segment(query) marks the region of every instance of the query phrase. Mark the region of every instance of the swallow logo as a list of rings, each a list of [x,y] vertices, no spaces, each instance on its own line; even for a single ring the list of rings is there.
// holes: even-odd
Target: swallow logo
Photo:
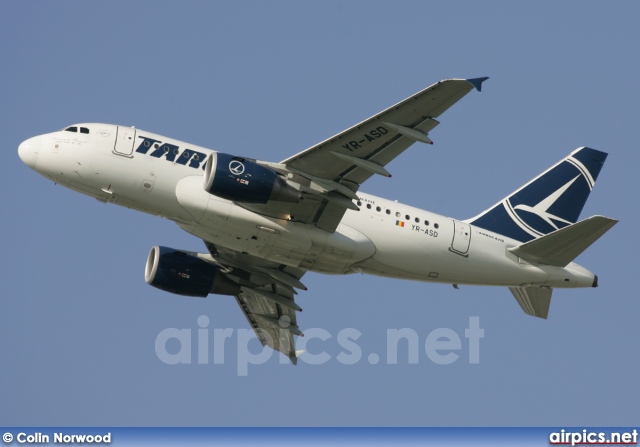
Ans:
[[[469,220],[469,222],[481,228],[524,242],[540,237],[567,227],[578,221],[583,208],[594,186],[599,173],[607,157],[606,153],[585,147],[576,150],[483,213]]]
[[[573,222],[548,212],[553,206],[581,176],[586,179],[583,173],[580,173],[543,199],[536,204],[532,205],[521,203],[513,206],[511,202],[511,198],[505,200],[503,203],[508,213],[517,225],[532,236],[537,237],[544,235],[552,231],[557,230],[575,222]],[[534,215],[551,227],[551,231],[538,228],[540,224],[528,217],[528,212]]]
[[[548,210],[566,191],[581,175],[578,175],[539,203],[532,207],[528,205],[520,204],[514,207],[514,210],[523,210],[537,215],[555,229],[559,229],[557,225],[551,219],[568,224],[573,223],[549,213]]]
[[[239,161],[235,160],[232,160],[229,164],[229,169],[232,174],[236,175],[240,175],[245,171],[245,167],[243,163]]]

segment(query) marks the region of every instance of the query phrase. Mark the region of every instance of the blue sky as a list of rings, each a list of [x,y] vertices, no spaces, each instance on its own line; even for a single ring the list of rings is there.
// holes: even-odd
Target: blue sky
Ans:
[[[1,125],[5,154],[0,173],[4,194],[2,293],[0,312],[0,425],[412,426],[637,425],[639,412],[637,255],[638,119],[640,61],[637,56],[639,4],[632,2],[172,2],[11,2],[0,6]],[[327,352],[332,359],[321,365],[282,365],[275,354],[263,365],[250,365],[246,376],[239,376],[236,347],[247,322],[232,298],[215,296],[202,300],[173,296],[148,286],[142,277],[146,255],[154,244],[204,252],[204,244],[167,221],[99,202],[52,184],[21,163],[16,150],[22,140],[78,122],[101,122],[129,125],[221,151],[278,162],[338,132],[443,78],[490,76],[481,93],[473,92],[440,117],[441,125],[431,133],[434,146],[416,145],[388,166],[394,178],[372,178],[362,190],[456,218],[471,218],[578,147],[587,145],[611,154],[582,215],[604,214],[622,221],[577,260],[600,276],[600,288],[555,292],[547,322],[525,316],[507,289],[445,286],[357,275],[337,277],[308,274],[298,301],[305,310],[298,320],[303,330],[326,330],[331,339],[309,341],[309,352]],[[402,328],[416,332],[422,345],[432,331],[446,327],[462,339],[458,360],[448,365],[435,364],[421,348],[418,364],[410,364],[403,349],[395,366],[385,362],[386,331]],[[192,364],[166,365],[156,356],[155,339],[165,328],[189,329],[194,337]],[[196,364],[198,317],[209,317],[208,329],[234,329],[223,364]],[[357,329],[363,359],[350,366],[337,361],[339,332]],[[484,330],[478,364],[469,364],[469,345],[463,333],[475,316]],[[384,359],[374,366],[367,360],[371,352]]]

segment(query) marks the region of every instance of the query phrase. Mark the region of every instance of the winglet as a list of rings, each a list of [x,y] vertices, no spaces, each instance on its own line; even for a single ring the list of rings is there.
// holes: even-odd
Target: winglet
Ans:
[[[466,81],[472,84],[477,90],[477,91],[481,92],[482,83],[488,79],[490,78],[488,77],[480,77],[482,78],[466,79]]]

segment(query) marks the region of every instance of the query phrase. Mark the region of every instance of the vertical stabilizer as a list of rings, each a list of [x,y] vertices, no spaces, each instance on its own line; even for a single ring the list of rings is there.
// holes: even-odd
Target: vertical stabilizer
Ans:
[[[540,237],[577,222],[580,214],[607,157],[607,153],[585,147],[578,149],[543,173],[486,211],[467,221],[475,226],[524,242]]]
[[[509,289],[518,302],[521,307],[526,314],[540,318],[547,319],[549,310],[552,293],[552,288],[534,288],[510,287]]]

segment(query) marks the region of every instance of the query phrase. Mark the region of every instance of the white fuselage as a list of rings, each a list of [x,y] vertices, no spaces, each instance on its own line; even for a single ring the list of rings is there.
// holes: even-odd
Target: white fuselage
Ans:
[[[454,284],[521,286],[532,285],[556,287],[591,287],[594,281],[594,274],[574,263],[564,268],[527,263],[506,250],[511,247],[518,246],[519,242],[451,218],[363,193],[358,193],[360,211],[348,210],[334,234],[308,224],[260,215],[235,203],[207,193],[203,188],[203,166],[206,155],[214,151],[133,128],[102,124],[80,124],[77,129],[87,129],[88,133],[61,131],[38,136],[24,142],[20,148],[20,155],[30,167],[59,184],[98,199],[173,220],[187,232],[217,245],[283,264],[328,274],[344,274],[358,272],[388,277]],[[163,147],[174,152],[175,157],[150,155]],[[150,142],[146,153],[136,151],[144,142]]]

